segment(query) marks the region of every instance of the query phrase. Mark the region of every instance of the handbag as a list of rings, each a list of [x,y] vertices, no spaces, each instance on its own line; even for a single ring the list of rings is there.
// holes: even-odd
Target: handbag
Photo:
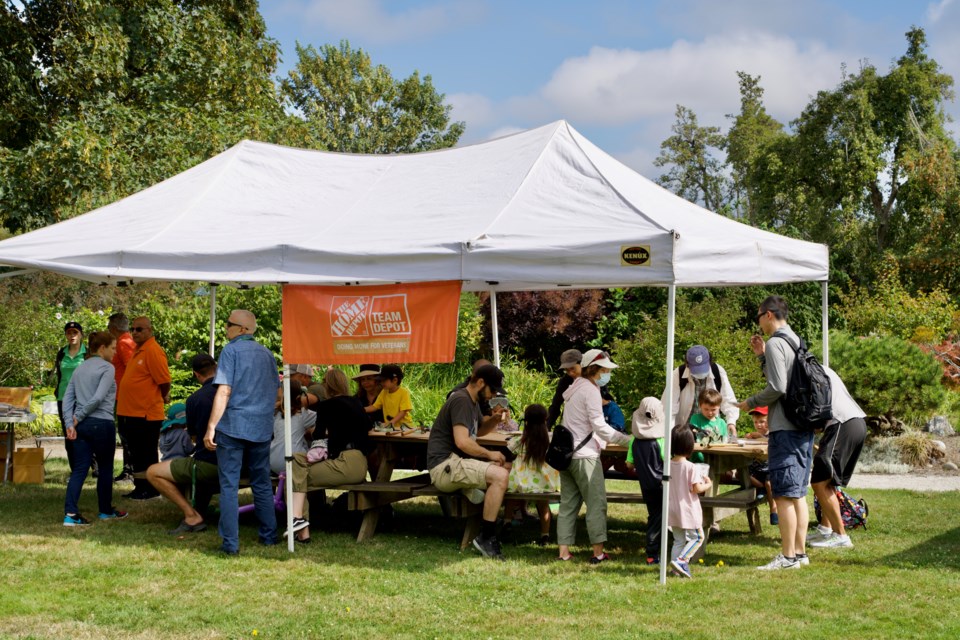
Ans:
[[[306,455],[307,464],[313,464],[324,461],[328,459],[328,441],[326,438],[320,439],[314,440]]]
[[[545,460],[549,465],[558,471],[564,471],[569,468],[573,458],[574,453],[584,447],[593,438],[593,432],[589,433],[583,441],[575,447],[573,443],[573,435],[566,427],[559,425],[554,430],[551,440],[546,453]]]

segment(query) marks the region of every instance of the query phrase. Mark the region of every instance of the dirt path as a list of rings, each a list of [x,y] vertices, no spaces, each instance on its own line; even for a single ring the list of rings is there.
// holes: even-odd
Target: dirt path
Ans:
[[[850,483],[850,489],[903,489],[919,491],[960,491],[960,475],[921,475],[912,473],[900,475],[874,474],[859,474],[855,473]]]

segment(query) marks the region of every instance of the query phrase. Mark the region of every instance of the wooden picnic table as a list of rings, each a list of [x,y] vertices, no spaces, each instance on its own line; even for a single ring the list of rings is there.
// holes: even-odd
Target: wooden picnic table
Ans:
[[[399,468],[426,469],[426,453],[429,431],[412,430],[405,432],[369,432],[370,440],[376,446],[379,463],[372,481],[334,488],[348,492],[348,509],[364,511],[364,515],[357,541],[361,542],[374,536],[381,507],[412,498],[431,496],[446,498],[450,515],[469,518],[462,544],[467,544],[477,524],[475,520],[481,508],[470,503],[460,494],[445,494],[434,488],[427,473],[394,479],[393,474]],[[711,524],[733,515],[746,512],[752,533],[760,534],[760,521],[755,490],[749,486],[749,465],[754,460],[767,458],[766,442],[741,441],[745,444],[717,444],[706,447],[698,446],[710,468],[709,474],[714,486],[701,500],[704,514],[704,529],[708,531]],[[508,438],[514,435],[494,432],[476,439],[481,446],[505,450]],[[639,503],[643,501],[638,488],[635,492],[608,492],[608,502]],[[741,485],[732,489],[720,483],[721,477],[730,470],[736,470]],[[523,494],[520,499],[535,500],[559,500],[559,493]],[[604,451],[606,456],[625,457],[627,449],[621,446],[608,445]]]

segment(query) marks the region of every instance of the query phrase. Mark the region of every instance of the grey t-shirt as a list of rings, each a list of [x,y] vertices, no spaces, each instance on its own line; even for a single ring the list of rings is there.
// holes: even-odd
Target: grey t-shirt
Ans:
[[[427,449],[427,463],[428,469],[432,469],[446,460],[451,453],[466,457],[456,446],[453,431],[454,425],[463,425],[468,429],[470,437],[475,439],[481,415],[479,405],[473,401],[466,389],[457,389],[450,395],[441,409],[431,429]]]

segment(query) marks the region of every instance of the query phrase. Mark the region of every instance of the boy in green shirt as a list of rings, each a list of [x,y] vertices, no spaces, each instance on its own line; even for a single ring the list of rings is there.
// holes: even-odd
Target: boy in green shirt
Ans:
[[[726,421],[720,415],[720,409],[723,400],[720,392],[714,389],[703,389],[698,398],[699,412],[690,416],[690,423],[694,429],[704,431],[710,434],[710,442],[726,442],[728,433]],[[702,463],[704,459],[702,453],[696,452],[690,458],[691,462]]]

